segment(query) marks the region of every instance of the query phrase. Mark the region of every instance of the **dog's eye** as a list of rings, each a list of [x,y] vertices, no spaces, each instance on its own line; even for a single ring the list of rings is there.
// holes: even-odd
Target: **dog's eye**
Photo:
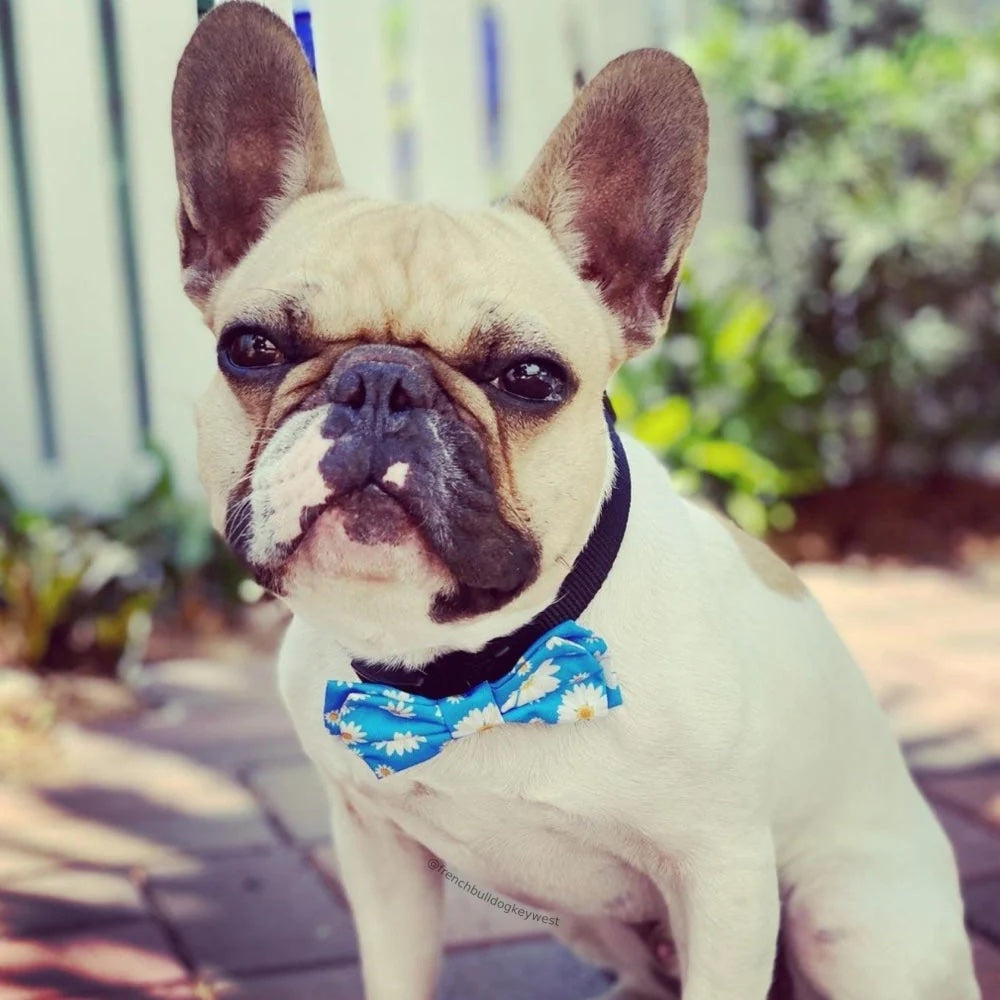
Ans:
[[[231,367],[245,369],[259,369],[284,364],[286,360],[285,356],[265,333],[259,330],[248,329],[235,332],[220,345],[220,354]]]
[[[551,403],[560,402],[564,396],[566,385],[566,374],[556,363],[540,359],[523,359],[509,366],[492,384],[508,394],[517,398],[534,402]]]

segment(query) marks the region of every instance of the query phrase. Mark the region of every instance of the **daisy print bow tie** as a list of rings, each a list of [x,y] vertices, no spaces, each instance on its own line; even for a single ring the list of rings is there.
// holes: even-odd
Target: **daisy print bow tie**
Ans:
[[[613,671],[602,662],[608,649],[605,641],[571,620],[555,627],[533,644],[510,673],[493,682],[484,682],[467,693],[436,700],[368,682],[328,681],[325,702],[326,729],[361,757],[379,779],[434,757],[449,743],[506,723],[570,723],[598,718],[623,702]]]

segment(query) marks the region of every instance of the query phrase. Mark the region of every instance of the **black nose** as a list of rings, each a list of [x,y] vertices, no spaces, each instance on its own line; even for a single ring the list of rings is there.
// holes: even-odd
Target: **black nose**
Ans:
[[[348,366],[339,374],[332,388],[331,401],[355,411],[369,409],[375,413],[382,412],[396,413],[416,409],[427,409],[432,403],[433,387],[426,374],[407,365],[394,362],[377,360],[361,360]]]

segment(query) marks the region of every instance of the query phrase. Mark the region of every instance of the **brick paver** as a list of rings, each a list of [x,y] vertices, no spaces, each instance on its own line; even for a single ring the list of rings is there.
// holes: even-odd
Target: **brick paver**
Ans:
[[[114,871],[57,867],[34,875],[6,881],[3,887],[0,917],[5,935],[25,937],[143,918],[146,912],[139,890],[127,876]]]
[[[1000,944],[1000,877],[972,882],[965,887],[965,896],[968,922],[971,928],[986,939],[996,944]]]
[[[927,792],[937,800],[948,803],[971,814],[984,823],[1000,827],[1000,767],[994,767],[967,774],[958,774],[928,778],[924,782]],[[1000,661],[996,667],[1000,671]]]
[[[266,852],[156,866],[149,874],[149,889],[154,902],[176,930],[191,961],[202,971],[238,973],[335,963],[357,956],[350,915],[331,895],[314,868],[290,848],[277,848]]]
[[[297,843],[308,844],[327,840],[329,833],[329,820],[327,798],[317,774],[308,759],[299,754],[294,759],[262,764],[249,770],[247,777],[248,783],[257,794],[286,836]]]
[[[58,936],[0,940],[0,995],[5,1000],[47,1000],[51,998],[111,998],[128,996],[152,1000],[170,996],[171,1000],[194,999],[186,969],[171,952],[162,931],[149,919],[108,928],[95,928]]]
[[[977,935],[973,935],[973,954],[977,976],[983,993],[983,1000],[994,1000],[1000,996],[1000,949],[988,943]]]
[[[326,805],[321,786],[303,757],[276,695],[269,657],[235,648],[235,664],[188,660],[151,667],[144,695],[157,706],[139,717],[88,728],[62,725],[54,733],[60,763],[38,788],[0,784],[0,1000],[47,1000],[98,997],[138,1000],[313,1000],[360,1000],[355,938],[326,836]],[[1000,1000],[1000,717],[1000,626],[996,592],[942,572],[819,567],[804,575],[861,661],[957,851],[984,1000]],[[441,1000],[574,999],[601,994],[607,981],[537,930],[449,884],[446,888],[445,946]]]

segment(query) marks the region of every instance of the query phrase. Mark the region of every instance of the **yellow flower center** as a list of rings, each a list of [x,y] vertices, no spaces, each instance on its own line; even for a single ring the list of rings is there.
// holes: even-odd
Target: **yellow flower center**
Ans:
[[[585,705],[578,708],[578,719],[588,719],[593,718],[594,714],[593,706]]]

